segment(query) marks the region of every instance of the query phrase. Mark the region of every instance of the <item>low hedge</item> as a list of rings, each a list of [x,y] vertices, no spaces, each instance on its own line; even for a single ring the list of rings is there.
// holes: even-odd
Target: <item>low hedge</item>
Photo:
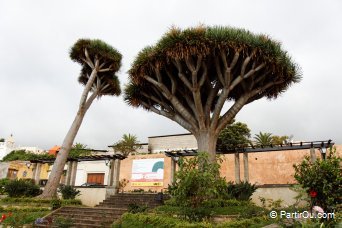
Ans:
[[[219,223],[220,224],[216,224],[205,222],[199,222],[193,223],[172,217],[160,215],[150,214],[143,214],[141,213],[137,214],[125,213],[119,221],[115,222],[112,226],[114,228],[127,228],[131,227],[140,228],[152,228],[156,227],[161,228],[174,228],[172,227],[181,228],[193,228],[197,227],[202,228],[221,228],[230,227],[234,228],[255,227],[261,227],[270,224],[275,222],[262,217],[257,217],[249,219],[242,219]]]
[[[29,207],[25,208],[13,207],[1,207],[0,205],[0,213],[5,212],[14,212],[12,213],[17,212],[39,212],[50,211],[50,209],[45,207],[46,208],[42,207]]]
[[[213,226],[209,223],[201,222],[195,223],[191,223],[186,221],[171,217],[160,215],[150,214],[146,214],[136,213],[138,214],[124,213],[120,220],[114,223],[112,227],[117,228],[121,227],[123,228],[127,227],[144,228],[152,228],[156,227],[161,228],[175,228],[173,227],[180,228],[182,227],[187,228],[193,228],[197,227],[202,228],[212,228]]]
[[[220,223],[215,226],[215,228],[227,228],[225,227],[234,228],[238,228],[259,227],[263,227],[272,223],[274,223],[274,221],[271,221],[261,217],[254,217],[256,218],[246,219],[242,219],[226,222]]]
[[[29,198],[21,198],[7,197],[2,199],[1,198],[1,202],[6,203],[22,203],[45,204],[50,204],[55,200],[47,199]],[[82,205],[82,204],[81,200],[75,199],[69,199],[65,200],[61,200],[63,206],[64,205]]]
[[[203,202],[203,206],[211,208],[221,207],[238,206],[246,206],[255,205],[249,201],[242,201],[234,199],[210,199],[212,200],[205,201]],[[165,201],[165,205],[174,206],[179,206],[173,197],[170,199]]]

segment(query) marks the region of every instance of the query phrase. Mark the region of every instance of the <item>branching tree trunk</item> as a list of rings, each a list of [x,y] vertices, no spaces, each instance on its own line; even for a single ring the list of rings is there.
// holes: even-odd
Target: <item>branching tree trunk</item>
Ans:
[[[42,194],[37,198],[56,198],[57,190],[66,163],[75,138],[85,115],[95,98],[105,95],[120,95],[120,88],[118,80],[114,74],[118,69],[119,65],[116,61],[121,61],[121,55],[113,49],[109,50],[114,52],[111,57],[102,57],[103,53],[108,51],[109,46],[98,40],[88,41],[90,40],[79,40],[75,45],[70,54],[72,59],[81,63],[83,67],[79,81],[86,86],[85,87],[80,99],[79,107],[75,118],[67,134],[64,139],[60,150],[56,158],[47,183]],[[97,46],[102,45],[102,49]],[[94,46],[98,47],[94,51]]]
[[[296,70],[296,65],[292,63],[286,53],[280,49],[280,44],[260,35],[255,35],[243,30],[219,27],[215,28],[198,27],[182,31],[174,28],[160,40],[157,45],[144,50],[138,56],[129,72],[131,81],[125,90],[125,99],[127,103],[135,107],[142,107],[148,110],[164,116],[176,122],[189,131],[196,137],[198,144],[198,150],[209,152],[210,160],[214,163],[216,152],[216,144],[219,133],[233,119],[243,106],[255,100],[265,97],[271,98],[276,96],[287,88],[291,83],[299,81],[300,77]],[[222,113],[222,108],[227,101],[231,101],[231,106],[226,112]],[[239,41],[236,37],[237,33],[241,36]]]

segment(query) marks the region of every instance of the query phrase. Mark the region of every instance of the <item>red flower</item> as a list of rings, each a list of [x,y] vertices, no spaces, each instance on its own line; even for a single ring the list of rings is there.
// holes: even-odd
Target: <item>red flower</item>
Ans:
[[[317,196],[317,192],[314,190],[310,190],[309,193],[310,197],[315,198]]]

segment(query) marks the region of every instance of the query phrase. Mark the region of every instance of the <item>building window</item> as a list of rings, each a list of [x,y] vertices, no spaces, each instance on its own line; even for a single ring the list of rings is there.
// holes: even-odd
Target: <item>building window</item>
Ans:
[[[88,173],[87,176],[87,183],[93,183],[99,185],[104,185],[104,175],[106,174],[102,173]]]
[[[18,170],[14,169],[8,169],[7,178],[10,179],[16,179],[17,177]]]

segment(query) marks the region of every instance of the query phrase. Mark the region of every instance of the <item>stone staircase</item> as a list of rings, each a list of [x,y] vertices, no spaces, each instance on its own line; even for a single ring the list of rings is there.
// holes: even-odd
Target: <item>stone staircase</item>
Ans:
[[[147,206],[148,208],[152,208],[161,205],[162,203],[160,195],[156,194],[132,194],[120,193],[122,194],[113,195],[108,198],[95,207],[84,207],[68,206],[60,208],[54,211],[50,214],[44,217],[44,220],[49,221],[64,220],[64,222],[68,221],[72,221],[72,227],[111,227],[112,223],[128,210],[128,205],[133,204],[143,206]],[[35,225],[35,227],[57,227],[57,226],[45,224],[41,224],[39,225]],[[170,197],[165,195],[162,197],[166,199]]]
[[[133,194],[121,193],[119,194],[113,195],[106,199],[98,205],[97,204],[96,208],[100,207],[113,208],[123,208],[127,209],[130,204],[135,204],[141,206],[146,206],[149,208],[154,208],[154,207],[162,205],[161,195],[157,194]],[[167,195],[163,195],[163,199],[165,200],[169,198],[169,196]]]

